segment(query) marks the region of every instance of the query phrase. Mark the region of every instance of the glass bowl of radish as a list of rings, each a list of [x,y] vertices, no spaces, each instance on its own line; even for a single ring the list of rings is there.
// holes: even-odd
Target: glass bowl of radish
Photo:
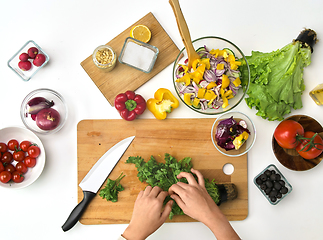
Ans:
[[[211,115],[221,114],[231,110],[237,106],[243,99],[248,89],[250,80],[250,74],[249,67],[244,54],[235,44],[223,38],[212,36],[207,36],[192,41],[193,47],[201,58],[193,61],[192,66],[188,67],[188,55],[185,48],[182,49],[175,60],[173,68],[173,81],[175,89],[179,97],[188,108],[202,114]],[[242,77],[239,67],[243,61],[247,66],[247,73],[244,73]]]
[[[58,132],[64,125],[67,118],[68,111],[67,106],[63,97],[57,92],[53,90],[44,88],[35,90],[28,94],[24,99],[21,105],[20,114],[22,120],[25,126],[30,130],[36,133],[45,134],[50,134]]]
[[[214,122],[211,131],[211,138],[214,145],[217,150],[223,154],[230,157],[236,157],[241,156],[247,153],[253,146],[255,142],[256,138],[256,129],[254,124],[252,120],[245,114],[241,112],[236,111],[232,111],[223,114],[218,117]]]

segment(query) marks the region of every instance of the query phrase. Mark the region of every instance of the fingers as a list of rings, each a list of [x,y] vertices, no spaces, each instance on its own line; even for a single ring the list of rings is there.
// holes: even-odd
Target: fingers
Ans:
[[[178,174],[177,177],[178,179],[185,178],[186,178],[189,184],[193,185],[197,185],[197,183],[192,174],[187,172],[182,172]]]
[[[163,222],[165,222],[169,215],[172,209],[173,201],[171,200],[167,202],[165,206],[164,211],[162,213],[161,218]]]
[[[191,171],[193,173],[197,176],[199,185],[202,185],[200,186],[205,187],[205,183],[203,175],[200,173],[201,172],[192,168]]]

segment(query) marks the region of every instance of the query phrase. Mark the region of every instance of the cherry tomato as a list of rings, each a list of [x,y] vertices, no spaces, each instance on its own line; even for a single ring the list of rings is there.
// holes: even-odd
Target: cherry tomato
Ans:
[[[0,180],[1,182],[6,183],[10,181],[12,176],[10,172],[4,171],[0,173]]]
[[[306,159],[313,159],[319,156],[323,151],[323,142],[322,138],[318,135],[316,135],[314,139],[313,144],[312,146],[309,145],[305,147],[305,145],[309,143],[310,141],[309,139],[305,139],[301,140],[301,142],[296,148],[296,149],[300,156]],[[304,137],[308,138],[312,138],[315,134],[314,132],[308,131],[306,133],[305,131]],[[301,149],[305,148],[304,149],[304,150]]]
[[[16,183],[20,183],[24,180],[24,176],[22,172],[18,171],[16,171],[12,173],[12,180]]]
[[[19,148],[19,144],[17,140],[13,139],[9,141],[7,145],[8,145],[9,150],[14,151]]]
[[[39,156],[40,152],[40,148],[37,146],[33,145],[29,147],[27,153],[28,151],[28,155],[32,158],[37,158]]]
[[[17,170],[16,169],[12,164],[8,164],[6,165],[5,166],[5,171],[7,171],[11,173],[12,173]]]
[[[13,157],[11,153],[10,152],[7,152],[3,153],[3,154],[1,158],[2,163],[11,163],[13,161]]]
[[[6,144],[2,142],[0,142],[0,152],[4,153],[5,152],[6,152],[8,148]]]
[[[31,146],[31,142],[29,141],[22,141],[20,144],[20,149],[24,151],[25,152],[27,152],[28,148]]]
[[[25,165],[29,168],[31,168],[35,166],[36,164],[36,159],[29,156],[27,156],[24,160]]]
[[[20,150],[13,153],[13,159],[19,162],[23,161],[25,157],[25,152],[24,152]]]
[[[304,134],[304,130],[303,126],[299,123],[293,120],[284,120],[277,126],[274,132],[274,137],[279,145],[283,148],[288,149],[292,149],[296,147],[299,143],[297,140],[297,136],[303,136]]]
[[[26,166],[24,162],[18,162],[16,165],[16,170],[22,172],[22,173],[26,173],[28,171],[28,167]]]
[[[2,162],[0,162],[0,172],[4,171],[5,169],[5,168]]]

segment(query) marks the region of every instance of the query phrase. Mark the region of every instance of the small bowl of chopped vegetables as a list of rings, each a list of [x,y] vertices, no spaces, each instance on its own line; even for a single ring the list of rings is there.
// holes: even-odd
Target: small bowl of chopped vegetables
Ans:
[[[181,50],[175,61],[173,69],[173,81],[175,89],[179,97],[186,106],[197,112],[210,115],[221,114],[230,110],[237,106],[243,99],[249,87],[250,77],[249,67],[247,66],[248,73],[243,75],[248,77],[242,77],[239,67],[243,64],[241,60],[244,59],[245,64],[248,64],[242,51],[233,43],[223,38],[210,36],[192,40],[193,46],[201,58],[193,62],[191,69],[187,68],[188,58],[187,52],[185,48]]]
[[[213,124],[211,131],[211,138],[214,145],[218,151],[227,156],[233,157],[237,157],[245,154],[251,149],[255,142],[256,136],[256,130],[254,125],[252,121],[248,116],[243,113],[236,111],[237,112],[232,112],[224,113],[217,118]]]

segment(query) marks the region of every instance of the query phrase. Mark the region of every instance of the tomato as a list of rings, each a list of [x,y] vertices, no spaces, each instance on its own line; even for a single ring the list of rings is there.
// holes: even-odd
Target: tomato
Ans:
[[[0,173],[0,180],[1,182],[6,183],[10,181],[12,176],[10,172],[4,171]]]
[[[25,152],[21,151],[17,151],[13,153],[13,159],[19,162],[24,160],[25,156]]]
[[[8,164],[6,165],[5,166],[5,171],[7,171],[11,173],[12,173],[17,170],[16,169],[12,164]]]
[[[4,171],[5,169],[5,168],[2,162],[0,162],[0,172]]]
[[[11,163],[13,159],[13,157],[11,153],[10,152],[7,152],[3,153],[3,154],[1,158],[2,163]]]
[[[39,156],[40,152],[40,148],[37,146],[33,145],[29,147],[27,153],[28,151],[28,155],[32,158],[37,158]]]
[[[22,173],[26,173],[28,170],[28,169],[24,162],[18,162],[16,165],[16,170],[22,172]]]
[[[284,120],[277,126],[274,132],[274,137],[278,144],[283,148],[288,149],[292,149],[296,147],[299,143],[297,140],[298,135],[299,136],[303,136],[304,134],[304,130],[303,126],[299,123],[293,120]]]
[[[23,176],[22,172],[16,171],[12,173],[12,180],[16,183],[21,183],[24,179],[24,174]]]
[[[13,139],[9,141],[7,145],[8,145],[9,150],[14,151],[19,148],[19,144],[17,140]]]
[[[8,151],[6,150],[8,149],[6,144],[2,142],[0,142],[0,152],[4,153],[4,152]]]
[[[27,152],[28,148],[31,146],[31,142],[29,141],[22,141],[20,144],[20,149],[24,151],[25,152]]]
[[[36,164],[36,159],[29,156],[27,156],[24,160],[25,165],[29,168],[31,168],[35,166]]]
[[[306,133],[305,131],[304,137],[309,139],[302,139],[300,144],[296,147],[296,149],[300,156],[306,159],[313,159],[319,156],[323,151],[323,142],[322,138],[318,135],[316,135],[313,139],[312,146],[310,143],[307,147],[306,144],[307,144],[311,141],[310,138],[312,138],[315,134],[314,132],[308,131]]]

